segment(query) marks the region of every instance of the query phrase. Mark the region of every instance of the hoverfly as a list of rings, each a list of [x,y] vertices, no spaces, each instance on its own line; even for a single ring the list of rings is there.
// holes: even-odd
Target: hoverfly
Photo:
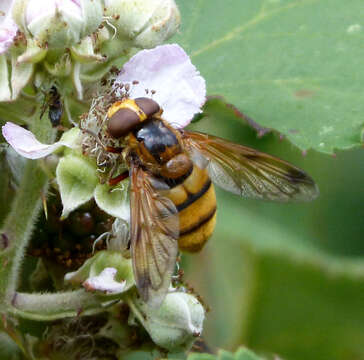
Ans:
[[[216,200],[213,182],[226,190],[244,197],[278,201],[303,200],[313,200],[318,194],[318,189],[312,178],[303,171],[287,162],[245,146],[229,142],[221,138],[202,133],[175,129],[162,118],[163,111],[156,101],[149,98],[142,97],[134,99],[126,98],[111,104],[107,114],[107,132],[113,139],[122,139],[126,145],[122,152],[126,161],[130,178],[130,200],[131,216],[130,247],[136,284],[142,299],[151,304],[159,304],[167,292],[175,266],[178,250],[195,252],[201,249],[214,230],[216,219]]]
[[[45,98],[40,117],[41,119],[48,106],[48,117],[52,125],[52,127],[56,127],[60,125],[62,116],[63,114],[63,107],[61,97],[56,87],[56,86],[53,85],[50,89],[48,93],[45,94]]]

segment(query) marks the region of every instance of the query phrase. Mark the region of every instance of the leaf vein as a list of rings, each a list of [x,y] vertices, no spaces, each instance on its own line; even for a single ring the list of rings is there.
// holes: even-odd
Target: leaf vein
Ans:
[[[250,28],[269,18],[286,10],[292,9],[298,6],[319,1],[320,0],[300,0],[297,1],[269,12],[265,12],[265,8],[266,7],[262,6],[258,14],[253,18],[249,21],[242,25],[236,27],[226,34],[218,39],[215,40],[198,50],[192,52],[191,57],[195,57],[200,55],[210,50],[219,46],[224,43],[232,40]]]

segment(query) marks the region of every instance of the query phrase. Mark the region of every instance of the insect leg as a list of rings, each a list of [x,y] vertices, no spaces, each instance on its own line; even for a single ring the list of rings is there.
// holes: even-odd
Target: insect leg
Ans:
[[[129,171],[127,170],[115,177],[110,179],[108,183],[109,183],[110,186],[118,185],[117,184],[122,181],[128,177],[129,177]]]

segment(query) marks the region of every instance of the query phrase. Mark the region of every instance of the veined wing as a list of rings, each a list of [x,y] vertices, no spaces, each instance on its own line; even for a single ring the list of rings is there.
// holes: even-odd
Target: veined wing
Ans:
[[[138,290],[143,300],[152,306],[158,307],[164,298],[169,288],[176,261],[178,250],[179,222],[177,209],[171,200],[159,194],[155,184],[158,183],[145,171],[136,165],[132,165],[131,170],[131,192],[130,196],[131,210],[131,248],[134,276]]]
[[[285,202],[286,201],[309,201],[317,197],[319,192],[317,186],[311,177],[302,170],[285,161],[270,155],[245,146],[229,142],[221,138],[197,132],[183,131],[183,140],[187,150],[190,152],[192,157],[196,157],[196,154],[202,154],[208,161],[207,167],[211,178],[216,184],[226,190],[244,197]]]

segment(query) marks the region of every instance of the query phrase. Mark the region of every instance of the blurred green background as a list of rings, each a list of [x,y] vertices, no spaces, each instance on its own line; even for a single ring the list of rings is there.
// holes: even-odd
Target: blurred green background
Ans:
[[[254,130],[250,127],[220,100],[210,100],[205,109],[206,116],[192,128],[209,133],[268,152],[289,161],[302,168],[312,175],[320,189],[320,197],[312,203],[280,204],[241,199],[217,188],[218,220],[215,233],[204,250],[196,256],[184,255],[187,279],[211,307],[206,323],[205,338],[211,346],[234,350],[239,343],[264,353],[276,353],[287,359],[364,359],[364,262],[362,258],[364,251],[363,231],[364,227],[364,149],[340,152],[333,156],[310,151],[305,156],[285,140],[281,140],[277,134],[271,133],[259,138]]]

